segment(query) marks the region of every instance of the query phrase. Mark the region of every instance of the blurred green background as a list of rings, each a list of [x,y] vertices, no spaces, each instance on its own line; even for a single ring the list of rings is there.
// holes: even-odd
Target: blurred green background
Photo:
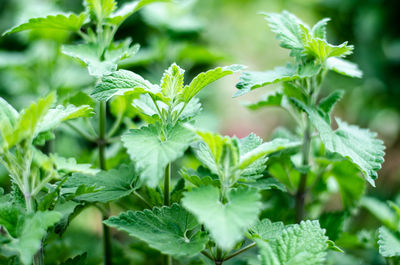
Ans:
[[[169,4],[155,4],[145,8],[125,22],[116,35],[117,40],[129,37],[142,46],[138,55],[124,61],[119,67],[135,71],[154,82],[158,82],[164,70],[174,61],[186,69],[188,78],[214,66],[235,63],[246,65],[251,70],[267,70],[284,63],[289,59],[288,52],[280,47],[259,11],[276,12],[287,10],[295,14],[310,25],[325,17],[331,18],[328,28],[328,38],[330,42],[337,44],[347,41],[355,46],[355,52],[349,59],[358,63],[365,75],[360,81],[329,73],[323,89],[327,95],[332,89],[343,89],[347,92],[336,111],[337,116],[344,120],[376,131],[387,146],[387,155],[375,189],[369,189],[368,193],[383,200],[392,199],[398,194],[400,175],[400,30],[398,24],[398,12],[400,8],[400,1],[396,0],[184,0]],[[60,44],[74,41],[75,36],[59,31],[37,31],[0,37],[0,95],[19,109],[52,90],[57,90],[59,101],[81,98],[93,82],[82,65],[60,53]],[[203,126],[230,135],[245,136],[252,131],[267,140],[278,126],[284,126],[293,129],[295,124],[284,111],[272,108],[253,112],[241,105],[245,101],[254,101],[275,87],[263,88],[246,97],[232,98],[238,76],[226,78],[207,88],[202,95],[204,107],[199,123]],[[89,250],[90,264],[97,264],[101,256],[98,242],[101,231],[100,217],[95,209],[89,209],[76,219],[60,241],[56,237],[48,247],[65,258]],[[61,11],[80,12],[83,8],[81,0],[0,0],[0,33],[28,18]],[[80,161],[90,161],[90,146],[85,146],[65,133],[59,132],[55,150],[66,156],[74,156]],[[120,254],[120,264],[144,264],[152,257],[158,258],[152,251],[138,241],[117,247],[122,254],[126,248],[134,249],[130,257]],[[358,214],[365,225],[374,227],[375,221],[373,217],[362,211]],[[8,184],[4,170],[0,169],[0,181],[5,188]],[[330,202],[332,208],[340,207],[340,200]],[[58,264],[50,257],[47,264]],[[139,251],[145,247],[147,257]]]

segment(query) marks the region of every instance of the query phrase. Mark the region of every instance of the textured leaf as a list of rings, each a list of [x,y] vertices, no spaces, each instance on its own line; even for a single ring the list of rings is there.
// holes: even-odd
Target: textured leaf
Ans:
[[[263,140],[259,137],[253,133],[251,133],[246,137],[239,139],[239,156],[243,156],[247,153],[257,148],[262,144]],[[250,165],[243,169],[243,171],[241,174],[242,177],[251,177],[262,176],[262,174],[266,167],[265,163],[267,159],[266,156],[261,156],[261,157],[257,159]]]
[[[164,173],[164,170],[167,165],[183,155],[185,151],[189,146],[195,136],[191,131],[179,125],[165,129],[163,134],[159,125],[150,125],[139,129],[131,130],[122,137],[123,143],[142,178],[149,186],[154,187],[158,184]]]
[[[69,14],[63,14],[49,15],[45,17],[37,18],[32,18],[28,20],[28,21],[10,29],[3,33],[3,35],[14,33],[27,30],[44,29],[44,30],[49,29],[56,29],[61,30],[76,31],[80,30],[81,26],[85,23],[86,17],[85,12],[78,15],[71,13]]]
[[[24,212],[25,212],[23,208],[16,205],[11,202],[10,201],[8,196],[2,196],[1,199],[6,199],[6,201],[4,202],[0,202],[0,226],[6,230],[10,236],[14,237],[15,239],[18,235],[18,232],[23,225],[25,218]]]
[[[78,173],[74,173],[71,177],[70,176],[63,186],[65,188],[76,188],[82,185],[89,187],[96,187],[97,191],[81,195],[75,198],[77,199],[90,202],[107,202],[119,199],[130,194],[137,188],[136,185],[138,178],[137,174],[133,166],[123,165],[118,168],[107,171],[102,171],[94,175],[90,175]]]
[[[189,85],[185,86],[180,96],[184,102],[188,102],[196,95],[205,87],[211,83],[227,75],[233,74],[233,73],[244,69],[244,67],[240,65],[230,65],[232,66],[220,67],[216,68],[203,73],[201,73],[194,78]]]
[[[163,94],[170,99],[174,99],[183,88],[184,76],[184,70],[174,63],[165,71],[161,80],[161,89]]]
[[[158,87],[153,85],[149,82],[138,75],[132,72],[124,70],[120,70],[109,75],[103,77],[101,82],[97,84],[95,88],[92,93],[92,95],[96,100],[103,101],[107,101],[112,97],[118,95],[123,95],[128,92],[131,93],[143,93],[147,92],[156,93],[160,90]]]
[[[51,158],[57,170],[60,171],[67,173],[77,172],[87,174],[95,174],[99,172],[99,170],[97,169],[93,169],[91,164],[78,164],[75,158],[65,158],[60,156],[56,154],[51,154]]]
[[[242,104],[251,110],[257,110],[264,107],[281,106],[283,95],[283,94],[278,92],[273,94],[268,94],[265,98],[255,103],[244,103]]]
[[[298,18],[294,15],[286,11],[281,12],[283,13],[260,13],[264,15],[266,20],[267,20],[272,32],[276,33],[276,37],[280,42],[281,47],[289,49],[303,49],[302,38],[302,34],[300,29],[300,25],[304,23]]]
[[[379,248],[379,253],[384,257],[389,257],[400,256],[400,238],[398,234],[391,231],[385,227],[380,227],[379,230],[379,238],[378,242]]]
[[[320,65],[313,65],[309,64],[304,67],[298,67],[294,65],[289,64],[283,67],[276,67],[272,70],[267,71],[263,72],[244,72],[240,77],[240,82],[235,85],[239,89],[234,95],[234,97],[240,96],[245,94],[256,88],[265,86],[271,84],[282,82],[289,81],[311,77],[318,73],[320,69]]]
[[[40,249],[41,243],[42,238],[46,235],[47,229],[53,225],[59,220],[61,216],[58,212],[37,212],[31,216],[26,218],[24,225],[17,239],[13,239],[9,245],[8,243],[8,248],[17,252],[18,253],[23,264],[27,265],[31,264],[34,254]]]
[[[280,237],[285,227],[285,225],[281,222],[276,222],[272,223],[269,219],[264,219],[260,221],[255,225],[250,228],[251,235],[253,239],[255,238],[259,238],[265,241],[266,241],[270,242],[275,240]]]
[[[328,43],[324,40],[316,38],[313,38],[307,42],[304,47],[304,53],[308,55],[312,56],[318,59],[322,62],[329,58],[330,57],[344,57],[352,53],[352,52],[354,48],[352,45],[347,45],[347,42],[341,44],[336,46]]]
[[[324,18],[316,23],[312,28],[311,32],[312,32],[313,37],[318,38],[325,40],[326,40],[326,28],[327,24],[330,20],[330,18]]]
[[[117,5],[117,4],[115,0],[85,0],[84,4],[87,8],[92,18],[92,19],[97,18],[98,21],[101,21],[106,18],[116,9]]]
[[[328,239],[325,235],[325,231],[320,228],[318,221],[303,221],[299,224],[297,224],[286,226],[278,238],[269,242],[261,241],[257,241],[260,248],[261,260],[261,265],[321,265],[325,261],[328,247]]]
[[[351,62],[340,58],[334,57],[330,57],[329,59],[328,57],[326,64],[328,69],[332,70],[340,74],[351,77],[361,78],[363,74],[361,70],[359,69],[357,64]]]
[[[199,225],[194,216],[189,213],[177,204],[173,204],[171,207],[153,208],[153,210],[147,210],[134,212],[130,211],[121,214],[117,217],[113,217],[103,222],[107,225],[126,232],[130,235],[138,238],[149,244],[149,246],[158,250],[164,254],[176,256],[192,256],[197,254],[205,248],[208,238],[204,232],[198,231]]]
[[[194,214],[201,223],[209,230],[211,235],[215,241],[222,249],[229,250],[239,241],[243,238],[245,231],[256,222],[259,213],[261,209],[260,196],[256,189],[241,187],[229,190],[226,195],[227,203],[224,204],[220,202],[220,194],[219,189],[213,186],[204,186],[206,187],[195,188],[190,192],[186,192],[182,201],[183,206],[189,211]]]
[[[321,100],[319,103],[319,108],[325,112],[329,114],[332,110],[336,103],[343,97],[344,93],[344,91],[342,90],[336,90],[334,91],[326,97],[322,99]]]
[[[385,148],[382,141],[377,138],[377,134],[365,129],[361,129],[356,126],[347,124],[339,119],[337,119],[338,129],[334,131],[331,129],[331,125],[323,118],[316,108],[313,108],[302,106],[308,114],[313,125],[318,131],[322,141],[327,149],[328,150],[337,153],[346,158],[359,167],[368,182],[374,186],[374,181],[377,177],[377,171],[380,169],[383,162],[384,150]]]

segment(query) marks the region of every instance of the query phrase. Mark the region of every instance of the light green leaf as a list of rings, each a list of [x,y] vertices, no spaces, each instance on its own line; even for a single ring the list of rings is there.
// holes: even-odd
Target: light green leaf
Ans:
[[[390,206],[386,203],[378,200],[378,199],[371,197],[363,197],[360,202],[361,206],[365,207],[369,212],[375,216],[378,220],[391,229],[395,230],[397,229],[398,219],[395,213]]]
[[[42,238],[46,235],[47,229],[53,225],[60,220],[61,214],[57,212],[40,212],[40,211],[26,218],[24,225],[18,237],[19,238],[14,239],[8,244],[8,248],[17,252],[18,253],[23,264],[27,265],[31,264],[33,256],[40,249],[41,243]]]
[[[99,170],[97,169],[93,169],[91,164],[78,164],[75,158],[65,158],[60,156],[56,154],[51,154],[50,156],[57,170],[62,172],[67,173],[77,172],[85,174],[95,174],[99,172]]]
[[[164,254],[175,256],[192,256],[197,254],[204,249],[208,239],[207,235],[203,232],[198,230],[200,227],[194,216],[189,213],[177,204],[173,204],[171,207],[153,208],[153,210],[147,210],[134,212],[130,211],[121,214],[117,217],[113,217],[103,222],[107,225],[129,233],[129,235],[140,239],[149,244],[149,246],[158,250]]]
[[[328,69],[336,72],[343,75],[351,77],[360,78],[361,78],[363,74],[361,70],[359,69],[357,64],[351,62],[344,59],[339,58],[335,57],[331,57],[327,59],[326,64]]]
[[[130,71],[120,70],[109,75],[103,77],[101,82],[97,84],[95,88],[92,93],[92,95],[96,100],[103,101],[107,101],[112,97],[118,95],[123,95],[126,93],[139,93],[139,94],[148,92],[151,93],[157,93],[160,91],[159,87],[152,84],[148,81],[144,79],[140,76]]]
[[[344,94],[344,90],[336,90],[334,91],[326,97],[321,99],[319,103],[319,108],[325,112],[329,114],[330,114],[333,108],[338,101],[342,98]]]
[[[244,72],[240,77],[240,82],[235,85],[239,89],[234,95],[234,97],[240,96],[245,94],[256,88],[280,82],[284,82],[289,81],[311,77],[317,74],[320,69],[320,65],[316,65],[308,64],[304,67],[300,67],[290,64],[283,67],[276,67],[272,70],[267,71],[263,72]]]
[[[276,222],[272,223],[269,219],[263,219],[249,229],[250,230],[251,238],[256,239],[254,238],[259,238],[265,241],[270,242],[275,240],[279,237],[280,237],[285,227],[285,225],[281,222]]]
[[[325,40],[326,40],[326,28],[327,24],[330,20],[330,18],[324,18],[316,23],[312,28],[311,32],[312,32],[313,37],[318,38]]]
[[[239,139],[239,152],[240,156],[244,156],[247,153],[257,148],[262,144],[263,140],[259,137],[253,133],[251,133],[246,137]],[[252,163],[252,164],[245,168],[241,174],[242,177],[257,177],[262,176],[262,174],[266,167],[265,163],[267,159],[265,156],[261,156],[261,157]]]
[[[152,3],[159,2],[168,2],[171,0],[137,0],[126,3],[122,6],[116,11],[109,16],[106,20],[108,23],[116,25],[120,25],[124,20],[139,10],[143,7]]]
[[[315,38],[311,38],[313,39],[308,40],[304,47],[304,54],[317,58],[321,62],[323,62],[330,57],[344,57],[351,54],[354,48],[352,45],[347,45],[347,41],[339,45],[334,45],[327,43],[327,41],[321,39]]]
[[[107,171],[102,171],[94,175],[75,173],[64,182],[63,188],[72,190],[65,190],[75,192],[73,188],[77,188],[82,185],[89,187],[96,187],[97,191],[81,195],[75,198],[77,199],[90,202],[108,202],[116,200],[128,195],[137,188],[138,176],[133,166],[127,165],[121,165],[118,169],[114,169]]]
[[[165,71],[161,80],[161,88],[163,95],[170,99],[174,99],[183,88],[184,76],[184,70],[174,63]]]
[[[61,106],[63,105],[59,105],[55,108],[51,109],[50,108],[38,125],[35,131],[35,135],[39,134],[39,133],[51,130],[55,128],[61,123],[65,121],[75,119],[81,117],[86,117],[94,115],[93,109],[89,105],[85,105],[77,107],[73,105]]]
[[[378,242],[379,248],[379,253],[384,257],[389,257],[400,256],[400,238],[397,234],[382,226],[382,227],[379,228],[379,238]]]
[[[188,102],[203,89],[203,88],[217,80],[227,75],[229,75],[244,69],[244,67],[240,65],[232,65],[224,67],[218,67],[203,73],[201,73],[194,78],[190,84],[184,87],[180,96],[184,102]]]
[[[368,182],[373,186],[375,185],[373,180],[377,178],[377,171],[380,169],[383,162],[384,150],[385,148],[382,141],[377,138],[377,134],[353,125],[349,125],[337,118],[338,129],[332,130],[331,126],[316,108],[307,107],[298,102],[298,103],[308,114],[313,125],[318,131],[321,139],[327,150],[337,153],[346,158],[359,167]]]
[[[0,96],[0,146],[3,146],[3,137],[7,135],[10,135],[13,130],[14,126],[15,126],[19,116],[18,112],[6,101],[2,98]]]
[[[245,106],[251,110],[257,110],[264,107],[281,106],[283,95],[282,93],[278,92],[277,93],[271,94],[267,94],[264,98],[259,101],[255,103],[246,103],[248,102],[241,103]]]
[[[256,189],[244,187],[229,190],[226,195],[227,202],[223,204],[220,200],[220,194],[219,189],[213,186],[204,186],[206,187],[195,188],[190,192],[186,192],[182,201],[183,206],[189,211],[194,214],[197,218],[209,231],[218,246],[225,250],[229,250],[239,241],[243,239],[244,234],[250,226],[254,224],[257,220],[258,215],[261,209],[260,196]]]
[[[282,13],[260,13],[266,16],[265,19],[267,20],[272,32],[276,33],[276,37],[280,42],[281,47],[289,49],[303,49],[302,38],[302,34],[300,29],[300,25],[305,25],[302,21],[294,15],[287,11],[283,11]]]
[[[140,174],[142,180],[146,182],[149,186],[154,187],[158,184],[164,173],[164,170],[167,165],[183,155],[185,151],[189,146],[194,138],[194,134],[188,129],[183,127],[178,124],[173,127],[165,128],[163,133],[159,125],[151,125],[130,131],[122,136],[122,141],[137,169]]]
[[[318,221],[303,221],[299,224],[289,225],[285,227],[281,234],[273,240],[267,242],[259,240],[257,242],[260,250],[262,265],[321,265],[325,261],[328,248],[328,239],[325,235],[325,230],[320,228]]]
[[[101,21],[111,15],[112,12],[116,9],[117,5],[116,1],[114,0],[84,0],[84,4],[87,8],[92,18],[93,19],[97,18],[97,21]]]
[[[49,15],[45,17],[37,18],[32,18],[28,20],[28,21],[10,29],[3,33],[3,35],[14,33],[27,30],[44,29],[51,29],[66,30],[75,32],[80,30],[81,26],[85,23],[87,17],[85,13],[82,13],[78,15],[71,13],[67,14],[63,14]]]

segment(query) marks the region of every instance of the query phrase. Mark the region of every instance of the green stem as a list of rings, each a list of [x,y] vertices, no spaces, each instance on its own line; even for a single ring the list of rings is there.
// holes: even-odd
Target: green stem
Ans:
[[[146,204],[146,206],[150,208],[150,209],[154,207],[144,198],[142,198],[144,197],[140,195],[137,191],[133,191],[133,195],[134,195],[139,199],[145,204]]]
[[[107,141],[106,136],[106,102],[100,102],[99,111],[99,136],[97,142],[98,146],[99,158],[99,166],[101,170],[106,170],[106,163],[105,150]],[[104,265],[112,265],[112,254],[111,233],[110,228],[103,223],[103,245]],[[103,220],[108,219],[108,214],[103,214]],[[105,206],[108,208],[108,205]]]
[[[73,124],[69,122],[66,122],[67,125],[81,136],[90,142],[95,142],[95,138],[90,135],[78,127]]]
[[[305,198],[307,194],[306,188],[307,178],[307,172],[303,172],[301,175],[299,184],[297,192],[295,197],[296,201],[295,211],[296,215],[296,221],[299,222],[304,219],[305,213]],[[307,115],[306,127],[304,133],[303,143],[302,150],[302,154],[303,160],[302,165],[306,168],[309,164],[309,160],[311,145],[311,125],[309,119]]]
[[[255,245],[256,247],[256,243],[254,242],[250,244],[245,247],[242,247],[244,248],[238,250],[227,256],[222,260],[225,261],[226,261],[232,258],[233,258],[238,255],[254,247]]]
[[[171,173],[171,163],[170,163],[166,166],[164,176],[164,205],[166,206],[170,206],[170,191]],[[169,255],[165,255],[164,258],[164,265],[172,265],[172,257]]]
[[[223,257],[222,249],[218,247],[217,246],[215,257],[215,261],[214,259],[215,265],[221,265],[223,262],[224,261],[222,255]]]

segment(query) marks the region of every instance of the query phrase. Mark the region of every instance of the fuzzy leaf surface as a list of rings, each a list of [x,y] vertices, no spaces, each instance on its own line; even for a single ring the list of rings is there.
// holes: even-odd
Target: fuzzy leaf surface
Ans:
[[[130,235],[144,241],[151,247],[158,250],[164,254],[175,256],[194,256],[204,249],[208,239],[207,235],[204,232],[198,231],[191,234],[190,232],[199,228],[199,225],[195,217],[177,204],[174,204],[170,207],[165,207],[158,208],[156,207],[151,210],[137,211],[136,212],[130,211],[122,213],[117,217],[112,217],[103,222],[107,225],[126,232]]]
[[[222,204],[219,199],[219,188],[212,186],[203,186],[205,187],[196,188],[189,192],[184,193],[184,197],[181,202],[185,208],[196,216],[200,223],[202,223],[210,232],[217,245],[226,250],[230,249],[239,241],[243,238],[244,234],[250,226],[256,223],[258,215],[261,209],[260,195],[255,188],[240,187],[236,189],[231,189],[227,194],[227,203]]]
[[[362,72],[359,68],[357,64],[351,62],[341,58],[335,57],[330,57],[329,59],[328,57],[326,64],[327,64],[327,68],[338,73],[342,75],[348,76],[350,77],[361,78],[363,74]]]

